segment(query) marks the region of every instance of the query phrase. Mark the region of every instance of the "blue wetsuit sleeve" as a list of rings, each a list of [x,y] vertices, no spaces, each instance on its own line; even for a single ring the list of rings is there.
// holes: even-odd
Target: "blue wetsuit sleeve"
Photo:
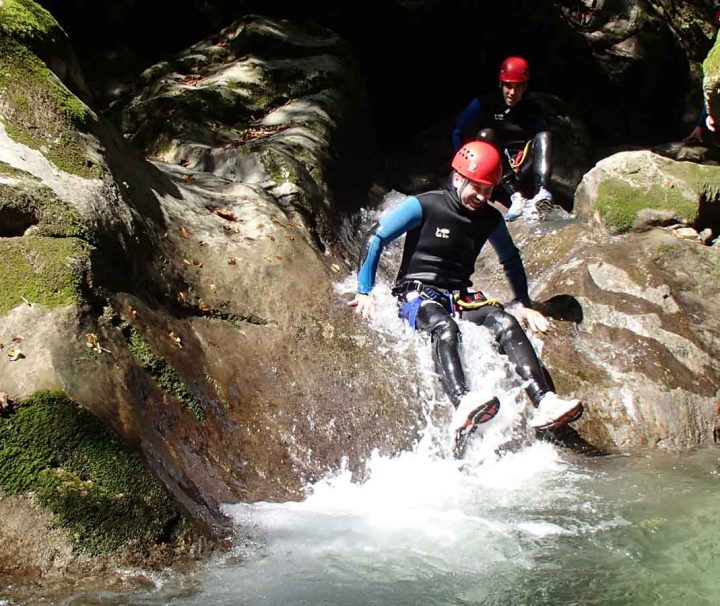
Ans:
[[[510,285],[517,300],[527,307],[531,307],[531,301],[529,296],[527,279],[522,260],[518,249],[515,245],[504,221],[502,221],[490,236],[489,240],[497,255]]]
[[[697,122],[697,126],[705,127],[706,125],[706,120],[708,116],[707,108],[705,104],[706,103],[703,103]]]
[[[375,283],[375,278],[379,261],[383,248],[388,244],[406,232],[417,227],[421,224],[423,216],[422,209],[420,202],[417,197],[409,197],[401,203],[394,209],[382,217],[373,227],[367,237],[362,250],[358,273],[358,293],[363,294],[370,293]]]
[[[455,127],[452,133],[452,142],[454,151],[460,150],[464,142],[469,136],[474,137],[484,117],[484,111],[479,99],[475,97],[467,106],[458,117]]]

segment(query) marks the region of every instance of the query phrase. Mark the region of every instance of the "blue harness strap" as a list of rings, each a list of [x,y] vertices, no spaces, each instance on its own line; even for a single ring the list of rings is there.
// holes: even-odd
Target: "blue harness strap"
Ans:
[[[441,304],[452,314],[454,311],[454,302],[453,293],[426,286],[419,282],[412,282],[395,288],[394,294],[399,297],[403,296],[408,292],[418,292],[419,296],[404,302],[398,314],[400,318],[406,320],[413,331],[416,327],[416,320],[417,314],[421,305],[424,301],[435,301]]]
[[[415,330],[415,323],[417,314],[420,306],[424,300],[422,297],[417,297],[404,303],[399,312],[399,317],[404,320],[406,320],[411,328]]]

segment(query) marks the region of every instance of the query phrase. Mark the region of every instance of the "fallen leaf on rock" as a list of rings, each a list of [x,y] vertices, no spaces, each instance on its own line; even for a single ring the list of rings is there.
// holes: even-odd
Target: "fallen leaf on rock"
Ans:
[[[190,238],[192,234],[186,228],[182,227],[180,227],[179,230],[180,235],[185,238]]]
[[[283,260],[284,258],[283,256],[277,255],[274,257],[278,260]]]
[[[92,333],[86,333],[85,335],[86,345],[87,347],[92,348],[96,347],[98,344],[98,339],[96,334]]]
[[[229,221],[236,222],[238,221],[238,219],[233,212],[225,208],[221,208],[213,207],[209,210],[217,216]]]
[[[187,299],[187,298],[184,292],[179,292],[177,297],[179,302],[185,303]]]
[[[214,294],[217,290],[217,288],[215,284],[209,284],[209,288]]]
[[[200,240],[199,242],[198,240],[198,245],[202,247],[203,247],[207,246],[207,242]]]
[[[23,337],[18,335],[12,337],[12,342],[15,343],[19,343],[23,341]]]
[[[233,257],[232,257],[228,259],[228,264],[231,265],[236,265],[237,263],[237,259]]]
[[[102,352],[97,335],[94,333],[87,333],[85,336],[86,342],[86,346],[91,349],[99,353]]]
[[[211,307],[210,305],[201,301],[198,306],[200,310],[201,311],[205,313],[210,312],[212,308]]]
[[[276,242],[276,238],[272,235],[268,234],[268,236],[267,236],[270,240],[274,242],[275,240]]]
[[[176,335],[172,330],[169,334],[169,336],[175,343],[179,348],[180,348],[184,347],[182,345],[181,338]]]
[[[25,358],[25,356],[21,350],[12,346],[7,352],[7,355],[10,361],[16,361],[20,359]]]
[[[135,310],[132,306],[128,306],[127,314],[133,319],[137,319],[139,315],[139,314],[136,309]]]

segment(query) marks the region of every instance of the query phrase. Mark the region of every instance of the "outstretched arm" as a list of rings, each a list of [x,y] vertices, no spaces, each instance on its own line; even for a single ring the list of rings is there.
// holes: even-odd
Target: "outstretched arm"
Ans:
[[[359,262],[358,277],[358,291],[356,297],[349,304],[365,315],[371,315],[374,310],[374,304],[370,295],[375,282],[376,273],[382,251],[386,245],[404,233],[420,225],[422,221],[422,208],[419,201],[416,197],[409,197],[390,212],[382,217],[370,228],[362,248]]]

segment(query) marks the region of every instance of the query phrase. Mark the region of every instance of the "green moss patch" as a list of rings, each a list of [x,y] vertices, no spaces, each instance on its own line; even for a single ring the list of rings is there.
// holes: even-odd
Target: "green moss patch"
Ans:
[[[30,180],[37,181],[37,179],[29,173],[22,170],[16,168],[4,162],[0,161],[0,176],[9,177],[15,179],[21,178]]]
[[[608,229],[613,233],[621,233],[631,228],[638,212],[644,209],[666,209],[673,210],[688,221],[695,221],[698,209],[698,200],[689,200],[687,196],[675,189],[664,187],[654,184],[646,188],[634,187],[618,180],[606,180],[599,185],[596,207]]]
[[[60,26],[48,11],[31,0],[5,0],[0,6],[0,28],[8,35],[29,46],[35,47],[39,46],[45,48],[65,38],[64,33]]]
[[[100,168],[89,155],[81,133],[88,130],[93,120],[93,113],[60,82],[37,56],[24,46],[10,37],[2,36],[0,40],[0,101],[3,105],[3,119],[7,132],[15,141],[41,151],[47,159],[66,172],[89,178],[100,177]]]
[[[142,368],[150,374],[157,385],[164,391],[174,396],[192,413],[194,417],[200,421],[205,420],[205,412],[203,404],[192,392],[184,380],[174,367],[163,358],[154,353],[148,343],[133,327],[126,324],[123,328],[131,352]]]
[[[48,188],[32,185],[20,187],[11,186],[0,183],[0,237],[21,236],[28,227],[36,226],[35,235],[55,237],[75,237],[92,242],[93,231],[90,226],[73,207],[57,198],[53,191]]]
[[[130,451],[93,415],[79,407],[63,393],[42,391],[21,401],[12,415],[0,418],[0,487],[7,494],[35,493],[38,504],[54,514],[57,524],[68,531],[74,546],[79,550],[98,555],[122,548],[145,550],[164,540],[180,520],[179,512],[164,488],[148,469],[140,455]]]
[[[639,211],[643,209],[669,210],[674,212],[689,223],[694,223],[697,219],[702,199],[715,196],[720,188],[720,169],[713,166],[654,158],[643,162],[655,162],[657,170],[665,176],[661,179],[652,175],[644,176],[640,164],[642,156],[635,159],[636,165],[630,164],[629,169],[630,173],[627,177],[607,175],[599,185],[595,207],[611,233],[621,233],[631,228]]]
[[[25,302],[35,303],[50,306],[58,306],[70,304],[80,300],[83,285],[88,264],[89,248],[86,243],[75,238],[43,238],[27,237],[23,238],[0,239],[0,315],[4,315],[11,309]]]

